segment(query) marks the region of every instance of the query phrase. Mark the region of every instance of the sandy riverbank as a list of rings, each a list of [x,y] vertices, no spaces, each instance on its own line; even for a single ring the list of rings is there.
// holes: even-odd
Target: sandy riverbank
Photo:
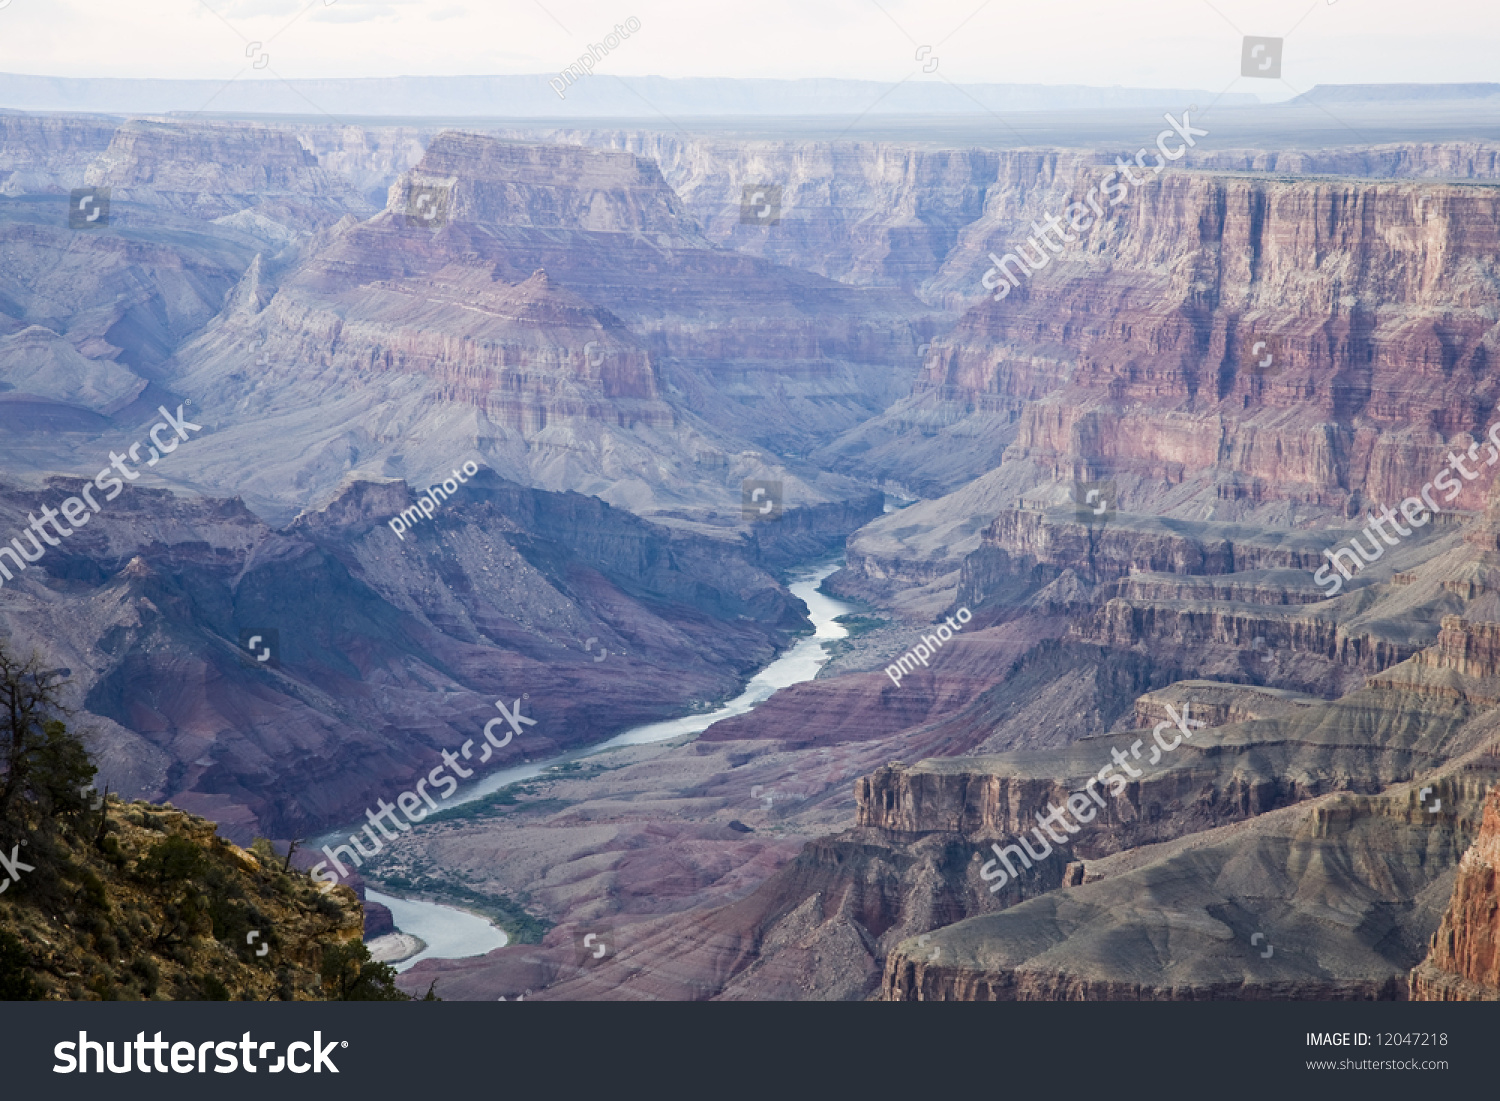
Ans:
[[[398,931],[375,938],[366,943],[373,960],[378,962],[395,963],[403,961],[425,950],[428,946],[421,938]]]

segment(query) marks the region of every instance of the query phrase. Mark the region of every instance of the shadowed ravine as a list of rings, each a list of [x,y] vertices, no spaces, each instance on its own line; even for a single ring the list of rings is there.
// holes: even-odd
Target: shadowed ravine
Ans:
[[[853,610],[851,606],[817,591],[823,580],[843,565],[842,559],[799,572],[787,588],[806,604],[815,630],[755,674],[740,694],[712,712],[633,727],[596,746],[493,773],[456,794],[447,807],[468,803],[572,761],[622,747],[644,745],[702,733],[718,721],[749,713],[780,690],[812,679],[829,658],[824,643],[848,635],[836,618]],[[460,958],[484,953],[505,945],[507,936],[484,919],[465,910],[434,903],[399,899],[370,890],[367,897],[392,909],[399,930],[421,939],[429,947],[396,965],[402,972],[420,960]],[[327,838],[336,838],[341,831],[331,831]]]

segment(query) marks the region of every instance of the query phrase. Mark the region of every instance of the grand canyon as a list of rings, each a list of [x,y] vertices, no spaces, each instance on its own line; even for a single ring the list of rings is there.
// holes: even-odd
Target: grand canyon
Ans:
[[[251,847],[322,879],[351,834],[367,838],[344,884],[363,900],[365,939],[400,963],[399,989],[454,1000],[1494,1000],[1500,997],[1500,374],[1500,87],[1318,88],[1279,108],[1186,101],[1054,114],[1026,140],[988,119],[851,136],[749,124],[207,116],[0,110],[0,534],[25,556],[0,556],[0,632],[64,674],[65,705],[126,821],[212,822],[245,876],[267,876]],[[413,904],[474,914],[505,934],[483,952],[420,952]],[[1078,214],[1163,127],[1197,137],[1081,228]],[[465,781],[450,804],[364,828],[446,762]],[[52,997],[91,997],[94,980],[70,982],[40,954],[33,965]],[[805,671],[719,711],[795,651]],[[96,488],[98,505],[38,530],[32,519]],[[995,264],[1019,250],[1025,277],[996,295]],[[480,733],[519,711],[504,739]]]

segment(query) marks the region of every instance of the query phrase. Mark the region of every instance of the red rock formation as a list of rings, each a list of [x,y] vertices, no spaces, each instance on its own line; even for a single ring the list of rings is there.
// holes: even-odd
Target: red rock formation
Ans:
[[[1432,940],[1430,955],[1410,976],[1411,1000],[1430,1001],[1500,1001],[1500,787],[1496,787],[1485,802],[1481,830],[1472,847],[1461,858],[1450,904]]]
[[[837,475],[789,469],[747,443],[797,453],[870,415],[899,392],[908,377],[888,367],[911,346],[919,304],[895,292],[858,290],[709,246],[654,167],[624,152],[503,142],[457,132],[436,138],[421,162],[391,188],[389,209],[365,224],[347,220],[307,244],[307,259],[285,276],[265,307],[266,289],[234,296],[221,319],[177,355],[172,381],[183,391],[226,404],[243,402],[268,436],[282,428],[276,419],[334,392],[356,407],[339,427],[337,448],[358,451],[383,474],[402,474],[415,449],[398,445],[410,435],[447,454],[475,447],[508,477],[553,488],[578,485],[643,513],[694,507],[697,518],[737,502],[746,477],[784,481],[788,510],[864,497],[869,489]],[[407,186],[449,188],[443,216],[428,227],[406,213]],[[314,447],[305,474],[297,452],[277,485],[334,487]],[[478,408],[482,417],[436,414],[446,403]]]
[[[1120,478],[1126,506],[1147,512],[1187,482],[1203,501],[1241,502],[1241,511],[1270,502],[1293,502],[1327,512],[1361,500],[1395,503],[1414,494],[1487,427],[1500,392],[1488,367],[1495,324],[1483,306],[1500,292],[1500,198],[1488,187],[1215,174],[1176,167],[1138,188],[1058,254],[1044,267],[1000,301],[982,300],[932,349],[913,395],[921,408],[947,408],[987,438],[1014,431],[1005,460],[1030,466],[1035,482]],[[991,250],[1002,255],[1031,234],[996,221],[973,226],[947,265],[977,293]],[[1279,342],[1271,371],[1250,367],[1251,344],[1265,337]],[[1051,211],[1085,200],[1101,173],[1088,169]],[[1453,507],[1477,508],[1486,480],[1467,485]],[[986,409],[1020,416],[1014,429],[986,421]]]
[[[1436,644],[1416,655],[1418,664],[1436,669],[1450,669],[1472,677],[1500,677],[1500,623],[1486,622],[1472,622],[1460,616],[1451,615],[1442,617],[1441,627]]]

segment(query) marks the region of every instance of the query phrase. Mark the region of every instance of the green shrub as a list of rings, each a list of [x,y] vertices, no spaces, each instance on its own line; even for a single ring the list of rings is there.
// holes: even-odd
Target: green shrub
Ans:
[[[109,898],[104,883],[91,871],[84,869],[79,880],[83,889],[82,893],[84,905],[93,909],[107,912],[109,908]]]
[[[156,994],[160,981],[160,969],[154,960],[148,957],[139,957],[130,964],[130,971],[139,978],[143,991],[148,998]]]
[[[12,934],[0,929],[0,1001],[18,1001],[41,1000],[45,995],[45,990],[35,979],[29,967],[30,959],[21,941]]]
[[[184,837],[171,836],[153,846],[138,863],[136,871],[143,878],[152,879],[163,885],[180,883],[201,878],[206,870],[206,859],[198,846]]]
[[[330,1000],[369,1001],[403,1001],[412,999],[395,986],[396,971],[392,965],[373,961],[367,947],[358,940],[342,944],[334,944],[325,949],[320,970],[325,993]]]

